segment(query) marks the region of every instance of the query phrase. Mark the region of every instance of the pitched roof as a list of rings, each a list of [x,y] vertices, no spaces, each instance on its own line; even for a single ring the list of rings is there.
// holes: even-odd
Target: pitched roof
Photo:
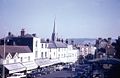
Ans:
[[[41,43],[48,43],[45,39],[41,39]]]
[[[67,48],[67,45],[65,43],[59,42],[50,42],[48,46],[48,48]]]
[[[28,46],[10,46],[6,45],[5,48],[5,58],[8,53],[10,53],[13,57],[15,54],[16,53],[28,53],[32,52]],[[3,57],[4,53],[4,46],[2,45],[0,45],[0,57]]]

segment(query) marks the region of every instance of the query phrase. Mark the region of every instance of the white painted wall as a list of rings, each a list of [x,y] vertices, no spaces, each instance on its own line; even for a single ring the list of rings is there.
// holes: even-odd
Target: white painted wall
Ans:
[[[91,46],[89,46],[79,45],[80,49],[80,55],[83,55],[84,57],[88,55],[89,54],[93,54],[94,56],[96,48],[97,47]]]
[[[67,48],[50,48],[52,49],[48,48],[48,43],[41,43],[40,40],[41,42],[40,38],[33,37],[33,52],[29,53],[21,53],[17,54],[13,57],[11,58],[10,56],[9,63],[22,62],[20,63],[25,62],[34,61],[36,59],[46,59],[53,60],[58,59],[62,62],[66,63],[70,62],[74,62],[77,61],[77,58],[79,54],[79,50],[75,49],[74,50],[72,45],[67,45]],[[41,53],[43,53],[43,56],[41,56]],[[0,63],[2,63],[2,60],[0,60]],[[37,54],[36,56],[36,52],[37,50]],[[6,59],[4,62],[6,63]],[[43,44],[43,48],[42,46]]]
[[[30,53],[19,53],[18,57],[19,55],[19,57],[18,61],[21,62],[25,62],[34,61],[34,57],[32,56],[34,56],[32,52]]]
[[[39,58],[40,48],[41,50],[40,38],[34,37],[33,38],[33,56],[34,54],[33,58],[35,59]],[[37,54],[36,55],[36,53],[37,53]]]
[[[40,53],[38,54],[39,58],[41,58],[48,59],[49,57],[49,52],[50,52],[48,48],[47,49],[48,45],[47,43],[40,43],[41,47],[40,48]],[[42,55],[42,53],[43,53],[43,54]]]

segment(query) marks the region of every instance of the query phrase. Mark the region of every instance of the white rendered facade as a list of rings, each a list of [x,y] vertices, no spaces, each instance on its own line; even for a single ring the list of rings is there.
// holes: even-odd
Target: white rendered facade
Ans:
[[[80,49],[80,55],[83,55],[84,57],[88,55],[89,54],[93,54],[94,56],[96,48],[97,47],[91,46],[80,45],[78,46]]]

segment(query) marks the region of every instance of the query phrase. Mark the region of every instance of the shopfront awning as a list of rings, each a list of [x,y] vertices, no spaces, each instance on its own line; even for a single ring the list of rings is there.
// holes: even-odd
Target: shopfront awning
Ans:
[[[27,69],[20,63],[14,63],[12,64],[5,64],[4,66],[9,72],[9,74],[17,72],[25,71]]]
[[[50,64],[50,60],[48,59],[36,59],[35,61],[38,66],[43,67],[51,65]]]
[[[60,63],[60,60],[56,59],[36,59],[35,61],[38,66],[42,67],[49,66],[55,64]]]
[[[26,70],[30,70],[35,69],[39,66],[33,61],[29,62],[22,63],[26,68]]]
[[[51,65],[59,63],[60,63],[62,62],[58,59],[52,59],[50,60],[51,64]]]

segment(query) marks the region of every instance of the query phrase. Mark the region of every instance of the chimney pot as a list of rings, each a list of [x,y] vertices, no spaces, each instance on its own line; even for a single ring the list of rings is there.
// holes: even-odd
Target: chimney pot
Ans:
[[[8,36],[11,36],[11,32],[8,32]]]
[[[37,37],[36,36],[35,32],[34,34],[32,34],[33,37]]]
[[[23,28],[21,31],[21,35],[22,37],[25,36],[25,30]]]

